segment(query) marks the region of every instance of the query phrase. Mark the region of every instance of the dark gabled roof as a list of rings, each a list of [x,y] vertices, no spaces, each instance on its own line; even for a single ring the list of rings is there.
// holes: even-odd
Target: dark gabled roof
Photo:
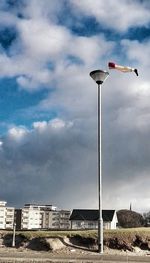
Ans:
[[[94,210],[90,209],[92,210],[86,209],[74,209],[72,212],[71,217],[70,215],[70,220],[80,220],[84,221],[82,220],[93,221],[97,221],[99,217],[99,210]],[[115,210],[102,210],[102,213],[103,221],[108,222],[112,221],[114,214]]]

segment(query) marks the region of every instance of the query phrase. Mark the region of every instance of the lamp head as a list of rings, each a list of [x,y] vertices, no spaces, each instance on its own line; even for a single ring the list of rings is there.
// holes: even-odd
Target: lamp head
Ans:
[[[91,72],[90,71],[90,75],[93,80],[98,84],[102,84],[107,78],[109,75],[110,74],[106,71],[100,70],[95,70]]]

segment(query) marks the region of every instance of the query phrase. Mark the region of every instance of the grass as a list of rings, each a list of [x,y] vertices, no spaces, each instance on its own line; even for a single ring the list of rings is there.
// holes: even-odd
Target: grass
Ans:
[[[44,230],[42,231],[16,231],[16,235],[20,234],[28,239],[36,238],[41,237],[65,237],[65,236],[69,237],[73,237],[78,235],[87,238],[85,237],[97,239],[97,230],[71,230],[61,231],[63,230],[58,231],[52,230],[54,231],[48,230]],[[131,239],[137,235],[142,236],[140,237],[146,238],[146,237],[150,238],[150,228],[127,228],[129,229],[124,229],[108,230],[104,230],[104,239],[115,238],[117,237],[119,239]],[[11,231],[5,231],[1,230],[0,233],[3,237],[6,234],[10,234],[13,232]]]
[[[147,235],[150,236],[150,228],[142,227],[140,228],[128,228],[124,229],[108,230],[104,230],[104,235],[109,236],[113,236],[128,235],[143,235],[141,236],[145,235],[143,236]]]
[[[44,237],[56,237],[54,238],[61,237],[65,237],[65,236],[69,237],[73,237],[77,235],[79,235],[83,237],[95,237],[96,239],[96,232],[98,231],[92,230],[88,230],[78,231],[74,230],[60,231],[62,230],[58,231],[52,231],[48,230],[50,231],[17,231],[16,235],[17,234],[20,234],[25,236],[25,237],[29,239],[33,238]]]

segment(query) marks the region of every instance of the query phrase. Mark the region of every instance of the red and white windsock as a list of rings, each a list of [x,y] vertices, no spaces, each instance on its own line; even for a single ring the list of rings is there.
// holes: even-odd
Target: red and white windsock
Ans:
[[[138,77],[138,70],[130,67],[118,65],[113,62],[109,62],[108,65],[109,69],[114,69],[118,70],[122,72],[126,72],[124,73],[129,72],[135,72],[135,73]]]

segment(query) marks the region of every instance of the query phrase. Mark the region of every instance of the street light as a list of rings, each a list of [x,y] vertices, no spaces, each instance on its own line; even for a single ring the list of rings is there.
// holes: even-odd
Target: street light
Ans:
[[[13,234],[12,243],[12,247],[15,247],[15,240],[16,236],[15,238],[16,227],[16,223],[14,221],[13,226]]]
[[[109,75],[110,74],[106,71],[100,70],[96,70],[91,72],[90,71],[90,75],[93,80],[97,83],[98,87],[98,141],[97,139],[98,146],[98,198],[99,210],[98,229],[98,251],[99,253],[103,253],[103,227],[102,208],[102,156],[101,137],[101,111],[102,107],[101,98],[101,86],[105,80],[106,80]]]

